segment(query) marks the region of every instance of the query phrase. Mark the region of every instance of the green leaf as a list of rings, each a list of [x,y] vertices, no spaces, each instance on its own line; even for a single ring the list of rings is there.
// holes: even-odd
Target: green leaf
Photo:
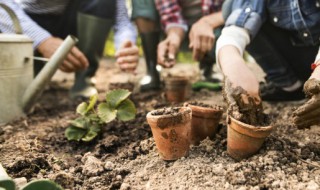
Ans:
[[[65,134],[65,135],[69,141],[72,140],[80,141],[81,137],[82,139],[85,134],[86,134],[88,130],[72,126],[70,126],[66,129]]]
[[[88,106],[86,102],[83,102],[77,106],[76,112],[81,115],[84,116],[86,116],[84,115],[88,112],[87,111]]]
[[[82,141],[88,142],[94,139],[98,134],[101,130],[101,129],[99,125],[94,125],[91,127],[90,128],[88,132],[82,139]]]
[[[117,118],[122,121],[128,121],[134,119],[136,114],[136,108],[134,104],[131,100],[127,99],[126,99],[118,106],[117,111]]]
[[[112,106],[110,107],[116,108],[121,102],[129,97],[131,93],[130,91],[123,89],[116,89],[118,90],[109,91],[111,92],[107,93],[106,97],[106,101]]]
[[[116,118],[117,110],[116,110],[112,108],[106,103],[102,103],[98,105],[98,115],[102,121],[105,121],[103,122],[108,123]]]
[[[86,119],[82,117],[81,118],[77,118],[77,119],[69,121],[69,124],[75,127],[81,128],[84,129],[86,128]]]
[[[96,94],[90,97],[90,99],[89,104],[86,110],[86,112],[87,112],[94,108],[94,107],[96,103],[98,98],[97,94]]]
[[[21,190],[63,190],[63,188],[59,185],[52,181],[44,179],[39,179],[41,180],[34,180],[30,182],[21,188]]]

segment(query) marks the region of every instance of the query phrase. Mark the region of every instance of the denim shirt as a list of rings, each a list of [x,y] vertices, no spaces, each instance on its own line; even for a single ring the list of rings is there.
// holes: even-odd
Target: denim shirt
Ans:
[[[278,27],[289,31],[293,45],[298,46],[310,46],[319,45],[320,41],[320,0],[234,0],[232,6],[232,11],[226,22],[226,26],[233,25],[246,28],[249,32],[252,39],[258,32],[264,22],[269,22]]]

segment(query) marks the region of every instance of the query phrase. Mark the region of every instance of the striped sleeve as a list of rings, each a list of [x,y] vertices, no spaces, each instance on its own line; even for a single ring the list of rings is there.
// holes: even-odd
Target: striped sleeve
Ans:
[[[136,42],[137,33],[135,28],[133,24],[131,22],[129,18],[128,13],[125,2],[125,0],[118,0],[117,3],[116,17],[115,26],[115,35],[114,40],[116,49],[119,49],[122,43],[128,40],[129,40],[134,43]]]
[[[23,33],[28,36],[34,41],[33,46],[35,50],[41,42],[50,37],[51,37],[51,34],[47,31],[42,28],[29,17],[23,10],[19,5],[12,0],[0,0],[0,3],[2,3],[6,5],[12,9],[14,11],[18,18],[22,27]],[[15,33],[14,28],[10,17],[0,6],[0,30],[4,33]]]

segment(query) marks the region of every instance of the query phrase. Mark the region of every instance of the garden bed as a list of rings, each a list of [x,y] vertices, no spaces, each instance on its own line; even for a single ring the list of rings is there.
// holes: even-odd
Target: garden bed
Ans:
[[[63,136],[69,120],[76,118],[75,108],[80,101],[71,101],[68,97],[68,89],[72,83],[70,76],[61,75],[56,77],[44,93],[40,101],[35,105],[34,112],[27,117],[0,127],[0,161],[7,170],[10,176],[14,178],[24,177],[28,180],[46,178],[54,180],[66,189],[82,190],[93,189],[97,190],[112,189],[282,189],[320,189],[320,126],[314,126],[310,129],[298,130],[291,122],[292,109],[302,104],[304,102],[264,103],[265,110],[271,117],[275,129],[267,140],[258,154],[248,159],[238,162],[228,156],[226,150],[226,113],[223,114],[223,118],[217,135],[212,139],[206,139],[197,146],[192,146],[188,156],[172,162],[167,162],[160,159],[157,152],[150,128],[146,121],[146,113],[152,110],[168,106],[178,106],[183,104],[168,104],[163,93],[134,93],[131,99],[135,102],[138,112],[135,120],[124,122],[115,121],[105,125],[102,134],[91,143],[77,142],[70,142]],[[221,105],[226,111],[226,106],[222,98],[221,92],[214,92],[203,90],[199,92],[192,92],[189,101],[201,101],[205,103]],[[114,67],[102,64],[97,75],[99,95],[99,99],[103,100],[108,84],[108,78],[114,74],[120,75]],[[187,69],[183,71],[190,71],[194,75],[194,69]],[[184,67],[194,67],[192,64]]]

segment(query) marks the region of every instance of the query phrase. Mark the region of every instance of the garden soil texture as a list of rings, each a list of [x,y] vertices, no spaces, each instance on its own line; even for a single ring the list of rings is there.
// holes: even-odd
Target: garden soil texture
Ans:
[[[75,110],[80,101],[71,101],[68,97],[68,90],[72,84],[72,77],[61,75],[51,82],[34,108],[33,112],[26,117],[0,127],[0,161],[11,177],[16,178],[24,177],[29,181],[36,179],[47,178],[56,182],[66,189],[78,190],[135,189],[237,189],[301,189],[315,190],[320,189],[320,126],[313,126],[309,129],[299,130],[292,124],[292,111],[304,102],[264,103],[264,110],[270,116],[274,129],[259,152],[250,158],[238,162],[229,157],[226,150],[227,143],[226,106],[221,93],[204,90],[197,92],[191,92],[188,101],[195,101],[213,105],[218,105],[224,107],[224,112],[217,135],[211,139],[207,138],[197,146],[192,146],[188,156],[169,162],[161,160],[157,152],[150,128],[146,121],[146,115],[150,110],[173,106],[180,106],[184,103],[170,104],[166,100],[163,92],[132,93],[131,97],[137,108],[137,118],[128,122],[115,121],[104,125],[102,134],[93,141],[88,143],[82,142],[69,142],[63,134],[68,125],[68,121],[77,118]],[[110,60],[102,63],[97,75],[97,85],[99,92],[99,101],[103,100],[108,88],[109,79],[124,78]],[[178,68],[188,68],[176,73],[185,73],[193,78],[196,71],[196,65],[186,64]]]

